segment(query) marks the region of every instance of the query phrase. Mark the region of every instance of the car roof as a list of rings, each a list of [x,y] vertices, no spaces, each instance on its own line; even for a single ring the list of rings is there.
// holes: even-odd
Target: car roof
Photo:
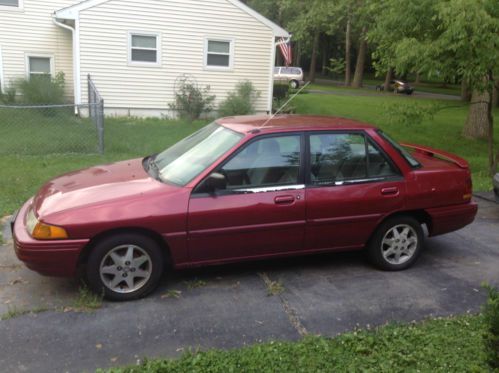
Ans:
[[[227,117],[216,120],[216,123],[240,133],[269,133],[282,132],[305,131],[343,130],[363,130],[376,128],[375,126],[354,120],[344,118],[327,116],[299,115],[278,115],[269,120],[270,116],[266,115],[254,115],[252,116],[241,116]]]

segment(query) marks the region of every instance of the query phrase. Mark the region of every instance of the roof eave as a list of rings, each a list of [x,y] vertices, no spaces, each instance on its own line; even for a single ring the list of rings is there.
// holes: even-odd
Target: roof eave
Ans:
[[[240,1],[238,0],[226,0],[253,17],[260,22],[271,29],[275,37],[291,38],[291,34],[287,31],[262,15]],[[74,5],[59,10],[55,12],[55,16],[57,19],[76,20],[78,17],[80,11],[99,5],[110,0],[86,0]]]

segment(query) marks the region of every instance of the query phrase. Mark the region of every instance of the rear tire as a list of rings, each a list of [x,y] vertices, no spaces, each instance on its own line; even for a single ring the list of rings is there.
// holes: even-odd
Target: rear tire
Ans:
[[[298,81],[294,80],[291,80],[289,84],[291,89],[296,89],[300,86],[299,85]]]
[[[164,269],[164,260],[160,247],[152,238],[142,235],[129,233],[112,236],[103,239],[93,247],[86,266],[86,276],[89,287],[97,294],[101,294],[107,299],[115,301],[124,301],[137,299],[145,296],[155,289],[159,283]]]
[[[398,216],[389,219],[382,223],[377,229],[374,235],[368,245],[368,252],[370,260],[375,266],[383,270],[392,271],[396,271],[403,270],[412,266],[417,260],[421,252],[424,236],[422,228],[419,222],[415,219],[409,216]]]

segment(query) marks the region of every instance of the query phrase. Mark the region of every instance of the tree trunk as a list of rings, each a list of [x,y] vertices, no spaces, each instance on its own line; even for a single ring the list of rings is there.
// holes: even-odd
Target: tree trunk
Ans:
[[[321,74],[325,76],[329,75],[328,74],[328,47],[329,47],[327,38],[326,37],[323,43],[322,54],[322,63]]]
[[[490,121],[489,112],[489,107],[491,100],[491,96],[489,92],[485,91],[480,91],[473,89],[471,97],[471,101],[468,114],[463,131],[463,135],[468,138],[477,139],[485,139],[488,137]]]
[[[301,58],[301,46],[300,42],[296,42],[295,47],[295,49],[293,59],[294,59],[293,66],[300,66]]]
[[[347,21],[346,31],[345,44],[345,86],[349,86],[350,85],[351,77],[351,52],[350,54],[351,46],[351,23],[349,18]]]
[[[313,83],[314,81],[315,83],[316,68],[317,60],[317,56],[319,44],[320,32],[316,31],[314,35],[313,45],[312,52],[310,69],[309,74],[309,81]]]
[[[352,87],[357,88],[361,88],[363,84],[363,77],[365,65],[367,48],[367,40],[365,39],[366,29],[364,29],[362,33],[356,64],[354,78],[352,83]]]
[[[461,100],[467,102],[469,102],[471,98],[471,94],[469,90],[469,88],[467,82],[463,79],[461,83]]]
[[[418,72],[416,72],[416,74],[415,85],[419,85],[421,82],[421,74]]]
[[[499,79],[495,78],[497,79],[494,81],[492,100],[492,107],[499,107]]]
[[[385,92],[388,92],[390,89],[390,81],[392,80],[393,72],[393,68],[390,67],[387,72],[385,78],[384,84],[383,87]]]

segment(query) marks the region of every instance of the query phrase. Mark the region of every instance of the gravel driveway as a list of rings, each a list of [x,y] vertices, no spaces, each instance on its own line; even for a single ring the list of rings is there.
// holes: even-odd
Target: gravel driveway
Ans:
[[[376,270],[367,264],[362,253],[346,253],[183,271],[167,275],[159,289],[147,299],[128,303],[106,303],[95,312],[76,312],[71,307],[78,294],[78,284],[72,281],[42,277],[24,268],[13,255],[11,244],[0,246],[0,314],[11,312],[12,317],[0,322],[0,365],[5,372],[45,372],[93,370],[97,368],[135,363],[143,357],[177,356],[190,347],[211,348],[231,348],[274,339],[295,340],[306,334],[320,334],[330,336],[358,327],[383,324],[390,321],[411,321],[431,317],[479,311],[485,295],[480,286],[482,281],[499,285],[499,205],[478,197],[480,208],[475,223],[458,232],[427,240],[426,250],[415,268],[401,272],[389,273]],[[25,309],[37,312],[20,315]]]

